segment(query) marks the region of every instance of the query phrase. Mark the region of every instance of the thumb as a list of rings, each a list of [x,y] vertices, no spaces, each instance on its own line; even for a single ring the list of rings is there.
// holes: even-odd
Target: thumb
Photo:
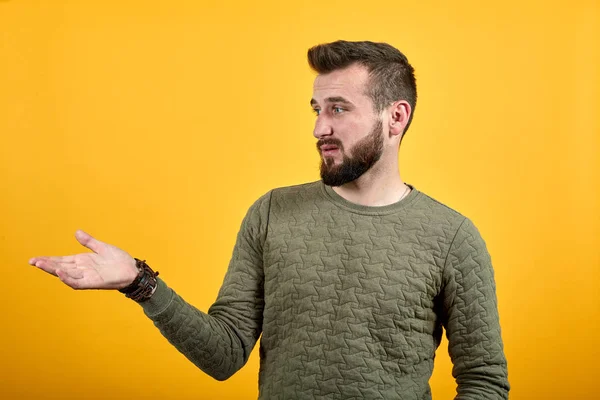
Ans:
[[[93,251],[93,252],[98,254],[101,250],[102,246],[102,242],[99,241],[87,233],[81,230],[76,230],[75,236],[79,243],[84,246]]]

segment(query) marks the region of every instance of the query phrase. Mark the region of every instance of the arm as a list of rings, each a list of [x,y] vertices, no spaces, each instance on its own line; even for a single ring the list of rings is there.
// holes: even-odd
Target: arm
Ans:
[[[262,316],[264,304],[262,251],[267,229],[270,198],[270,194],[266,194],[253,204],[243,221],[240,229],[226,276],[215,303],[205,313],[188,304],[160,279],[155,294],[147,301],[140,303],[145,313],[154,323],[165,337],[183,354],[199,368],[217,380],[224,380],[230,377],[246,363],[262,329]]]
[[[453,366],[453,375],[457,383],[457,400],[478,399],[507,399],[510,387],[507,378],[507,366],[502,343],[493,270],[490,257],[485,244],[478,230],[469,219],[464,218],[450,246],[444,267],[443,278],[443,322],[449,342],[449,351]]]
[[[152,319],[165,337],[192,362],[208,374],[219,380],[227,379],[245,364],[262,330],[262,315],[264,306],[262,253],[267,231],[270,202],[270,192],[254,203],[245,217],[238,235],[230,265],[217,299],[207,313],[203,313],[187,303],[160,280],[152,297],[140,303],[148,317]],[[29,264],[57,277],[66,285],[76,290],[97,289],[126,289],[139,274],[134,257],[116,246],[97,240],[84,231],[78,230],[75,235],[78,242],[93,252],[60,257],[42,256],[30,258]]]

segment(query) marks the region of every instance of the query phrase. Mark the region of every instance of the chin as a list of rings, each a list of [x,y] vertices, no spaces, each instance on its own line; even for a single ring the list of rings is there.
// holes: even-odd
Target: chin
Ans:
[[[337,160],[336,157],[332,156],[324,156],[323,158],[322,156],[322,161],[329,167],[342,164],[341,163],[341,160]]]

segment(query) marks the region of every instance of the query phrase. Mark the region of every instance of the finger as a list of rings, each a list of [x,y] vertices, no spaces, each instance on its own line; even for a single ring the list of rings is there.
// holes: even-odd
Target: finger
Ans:
[[[34,261],[32,265],[46,272],[56,276],[56,269],[62,269],[67,270],[76,268],[76,264],[74,261],[70,262],[62,262],[62,257],[38,257],[29,261]]]
[[[71,269],[60,269],[58,270],[63,271],[71,278],[76,279],[80,279],[84,278],[84,273],[83,269],[79,268],[73,268]]]
[[[73,289],[77,289],[78,287],[78,283],[77,279],[74,279],[69,276],[66,271],[65,271],[61,269],[57,269],[56,271],[56,275],[61,281],[63,283],[68,286],[72,287]]]
[[[47,258],[51,261],[56,262],[60,264],[67,263],[75,263],[75,256],[73,255],[69,255],[71,256],[50,256]]]
[[[30,259],[29,259],[28,263],[33,266],[35,266],[38,261],[41,261],[47,258],[45,257],[34,257]]]
[[[75,236],[79,243],[98,254],[102,250],[103,243],[93,237],[87,233],[81,230],[77,230]]]
[[[83,272],[76,270],[72,270],[56,269],[56,276],[66,285],[75,289],[83,289]]]
[[[35,265],[37,261],[46,260],[46,261],[50,261],[61,264],[72,263],[76,262],[75,261],[75,256],[63,256],[59,257],[47,256],[42,256],[38,257],[34,257],[32,258],[27,262],[31,265]]]
[[[40,259],[35,261],[32,265],[48,273],[56,276],[56,270],[58,269],[58,265],[55,263],[44,259]]]

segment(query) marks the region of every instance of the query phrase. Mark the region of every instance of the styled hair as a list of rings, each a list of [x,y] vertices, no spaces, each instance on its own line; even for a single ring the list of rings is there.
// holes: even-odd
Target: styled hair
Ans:
[[[334,42],[317,45],[308,50],[308,62],[311,68],[319,74],[324,74],[356,64],[364,66],[369,73],[369,80],[367,84],[367,95],[372,99],[376,112],[380,112],[395,101],[404,99],[411,105],[411,113],[403,135],[405,134],[412,121],[417,100],[416,81],[413,68],[404,54],[394,47],[386,43],[379,43],[367,41],[352,42],[340,40]]]

